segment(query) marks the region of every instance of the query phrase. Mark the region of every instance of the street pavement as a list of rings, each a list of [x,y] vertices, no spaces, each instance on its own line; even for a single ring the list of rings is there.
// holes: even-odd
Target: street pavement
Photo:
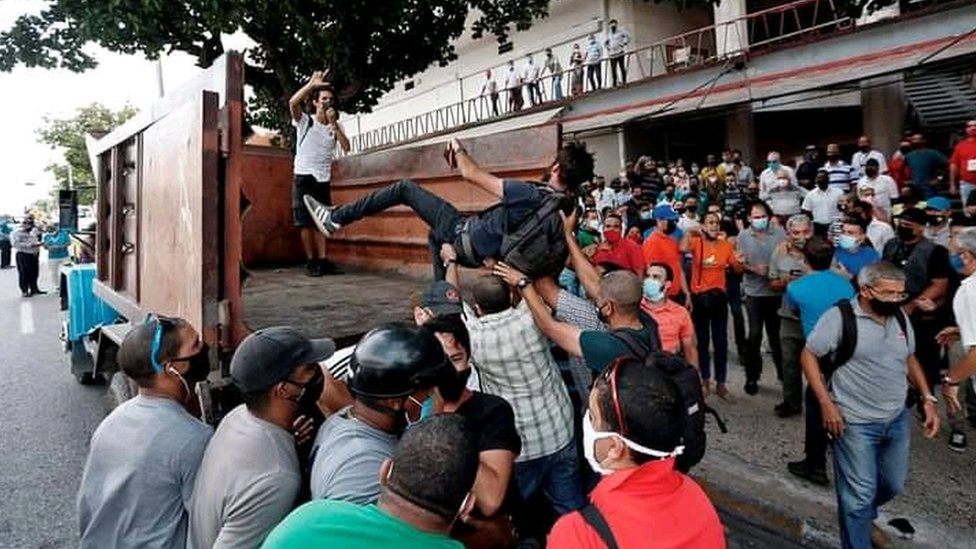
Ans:
[[[91,433],[110,408],[104,386],[81,386],[70,373],[67,356],[61,350],[59,339],[60,314],[57,297],[52,294],[25,299],[20,296],[15,269],[0,270],[0,403],[3,409],[0,413],[0,549],[49,549],[78,547],[75,499]]]

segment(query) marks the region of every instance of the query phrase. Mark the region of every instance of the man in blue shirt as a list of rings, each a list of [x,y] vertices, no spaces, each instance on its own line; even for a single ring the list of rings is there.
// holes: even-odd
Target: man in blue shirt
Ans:
[[[820,237],[815,237],[806,243],[804,250],[805,260],[810,268],[810,272],[789,284],[786,290],[786,301],[787,307],[799,313],[803,330],[804,337],[809,337],[821,316],[840,300],[852,298],[855,294],[853,286],[850,281],[830,269],[833,259],[834,249],[828,242]],[[805,459],[788,463],[788,469],[793,474],[817,484],[824,485],[828,483],[825,467],[827,441],[822,425],[819,405],[809,386],[806,390],[806,399],[805,422],[806,426],[805,443]]]
[[[863,267],[880,261],[880,256],[874,247],[866,241],[867,221],[859,217],[848,216],[842,221],[842,233],[837,240],[838,247],[835,253],[834,264],[836,272],[850,281],[854,281]]]
[[[68,247],[70,243],[70,232],[60,228],[56,225],[52,225],[42,239],[43,246],[47,249],[48,261],[48,266],[50,274],[50,285],[55,291],[60,292],[60,267],[69,260],[69,256]]]

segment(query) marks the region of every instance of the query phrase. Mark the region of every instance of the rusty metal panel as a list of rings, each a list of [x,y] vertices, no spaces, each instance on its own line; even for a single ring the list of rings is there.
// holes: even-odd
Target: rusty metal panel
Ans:
[[[289,151],[270,147],[247,146],[243,150],[243,183],[241,191],[247,205],[240,213],[240,227],[242,238],[242,263],[248,269],[268,264],[277,265],[303,261],[304,255],[301,245],[299,231],[294,227],[292,209],[292,160]]]
[[[443,158],[445,143],[440,143],[413,148],[390,150],[343,157],[335,162],[332,172],[333,200],[338,204],[348,203],[399,179],[411,179],[455,205],[464,214],[476,213],[497,202],[497,198],[461,178],[458,170],[451,170]],[[340,263],[375,269],[391,269],[411,274],[429,276],[430,266],[426,225],[406,207],[396,207],[344,228],[329,241],[329,255]],[[560,127],[552,124],[464,140],[464,145],[481,167],[504,178],[539,180],[554,160],[560,141]]]
[[[139,305],[143,310],[178,316],[187,320],[202,333],[216,322],[217,278],[214,274],[218,251],[217,162],[218,158],[217,111],[217,94],[205,91],[201,98],[174,109],[166,116],[147,128],[142,135],[141,202],[138,209],[139,252]]]

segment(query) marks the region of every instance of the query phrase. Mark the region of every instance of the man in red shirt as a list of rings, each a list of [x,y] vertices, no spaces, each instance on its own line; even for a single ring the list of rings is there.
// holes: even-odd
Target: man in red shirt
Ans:
[[[965,205],[969,195],[976,187],[976,120],[969,120],[966,125],[966,138],[958,143],[955,147],[949,162],[950,189],[951,195],[961,191],[961,200]]]
[[[668,265],[676,276],[678,283],[672,284],[668,291],[668,297],[675,298],[680,294],[689,295],[686,280],[682,266],[682,255],[677,240],[672,236],[677,226],[678,215],[670,205],[663,204],[654,208],[653,217],[655,224],[653,232],[648,236],[643,245],[642,252],[645,266],[654,263],[663,263]]]
[[[689,477],[675,470],[675,456],[682,437],[685,413],[677,387],[660,369],[629,361],[616,362],[595,381],[589,400],[589,410],[583,418],[583,453],[590,465],[603,478],[590,494],[591,506],[583,510],[591,515],[596,514],[608,525],[609,533],[600,534],[593,526],[593,521],[578,511],[562,516],[552,529],[546,546],[552,549],[603,549],[612,545],[606,539],[611,536],[619,549],[724,549],[726,545],[723,527],[713,506],[701,488]]]
[[[632,271],[639,277],[643,277],[644,271],[644,263],[640,246],[629,238],[623,238],[622,225],[622,218],[616,214],[609,214],[604,221],[604,241],[597,246],[597,250],[592,259],[594,264],[598,266],[605,263],[610,263]]]

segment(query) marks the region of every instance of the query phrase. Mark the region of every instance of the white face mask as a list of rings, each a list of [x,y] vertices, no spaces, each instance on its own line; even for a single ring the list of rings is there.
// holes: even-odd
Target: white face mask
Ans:
[[[671,452],[667,453],[647,448],[628,439],[617,433],[596,431],[592,423],[591,412],[587,410],[582,420],[583,440],[583,455],[593,471],[601,475],[609,475],[615,471],[604,468],[595,456],[595,444],[598,440],[615,437],[622,441],[631,450],[656,458],[666,458],[675,457],[683,453],[684,446],[678,446]]]

